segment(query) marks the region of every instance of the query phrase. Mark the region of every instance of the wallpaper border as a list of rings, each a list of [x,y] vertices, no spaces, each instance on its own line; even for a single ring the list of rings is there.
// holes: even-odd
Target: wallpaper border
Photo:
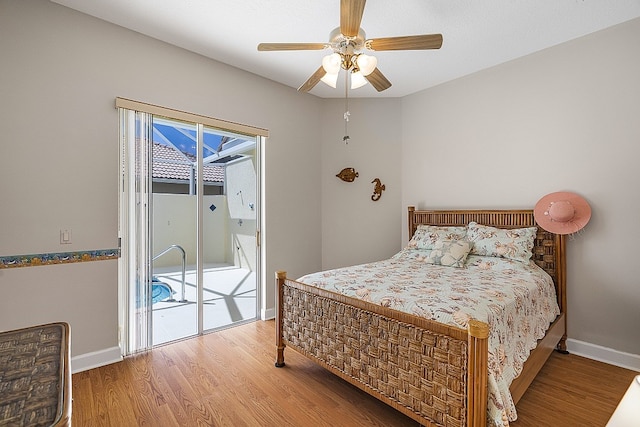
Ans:
[[[46,253],[23,255],[0,256],[0,269],[7,268],[15,268],[62,264],[107,260],[116,259],[121,255],[119,249],[101,249],[97,250]]]

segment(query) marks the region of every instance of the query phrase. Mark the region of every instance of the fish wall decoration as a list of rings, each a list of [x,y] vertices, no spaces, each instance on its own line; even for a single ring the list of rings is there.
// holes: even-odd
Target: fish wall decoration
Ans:
[[[359,175],[359,174],[355,169],[351,167],[347,167],[340,171],[336,176],[337,177],[346,182],[353,182]]]

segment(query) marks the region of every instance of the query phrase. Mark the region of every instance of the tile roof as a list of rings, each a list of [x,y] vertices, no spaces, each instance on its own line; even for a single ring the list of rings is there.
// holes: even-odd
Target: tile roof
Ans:
[[[193,155],[186,153],[183,155],[172,147],[153,142],[153,163],[152,178],[162,179],[189,180],[190,176],[191,164],[184,158],[186,157],[193,162],[197,161]],[[213,165],[204,165],[203,170],[203,178],[205,182],[224,182],[224,167]]]

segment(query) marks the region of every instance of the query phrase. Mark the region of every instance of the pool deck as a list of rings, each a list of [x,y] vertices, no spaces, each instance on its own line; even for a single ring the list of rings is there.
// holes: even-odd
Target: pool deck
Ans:
[[[220,329],[257,319],[257,307],[256,274],[251,270],[230,265],[211,265],[205,267],[203,274],[204,279],[203,302],[203,322],[205,331]],[[182,275],[180,267],[166,268],[154,268],[153,274],[158,280],[171,286],[175,292],[173,296],[176,302],[161,301],[153,304],[153,346],[197,335],[197,305],[196,270],[187,266],[185,278],[185,295],[187,302],[179,302],[182,298]]]

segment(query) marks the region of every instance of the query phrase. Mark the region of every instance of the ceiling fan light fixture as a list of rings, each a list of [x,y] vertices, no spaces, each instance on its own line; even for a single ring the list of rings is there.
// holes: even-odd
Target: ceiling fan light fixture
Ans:
[[[367,84],[367,81],[361,71],[353,71],[351,74],[351,89],[356,89],[361,87]]]
[[[367,76],[373,72],[377,66],[377,58],[373,56],[363,54],[359,54],[356,60],[356,63],[359,70],[363,76]]]
[[[329,86],[336,89],[338,76],[338,71],[334,72],[336,73],[326,73],[320,80]]]
[[[327,74],[335,74],[337,80],[337,75],[340,69],[342,60],[341,56],[337,53],[333,53],[322,58],[322,65]],[[335,84],[333,86],[335,89]]]
[[[345,70],[345,93],[349,88],[348,80],[351,73],[352,77],[351,87],[355,88],[369,83],[379,92],[389,89],[392,85],[377,67],[377,58],[363,53],[370,51],[395,51],[440,49],[443,41],[442,34],[427,34],[367,39],[364,31],[360,26],[363,16],[366,0],[340,0],[340,25],[329,34],[329,43],[259,43],[258,51],[322,50],[329,49],[331,53],[322,58],[322,64],[297,90],[303,92],[309,92],[321,80],[331,87],[336,88],[338,74],[341,68]]]

